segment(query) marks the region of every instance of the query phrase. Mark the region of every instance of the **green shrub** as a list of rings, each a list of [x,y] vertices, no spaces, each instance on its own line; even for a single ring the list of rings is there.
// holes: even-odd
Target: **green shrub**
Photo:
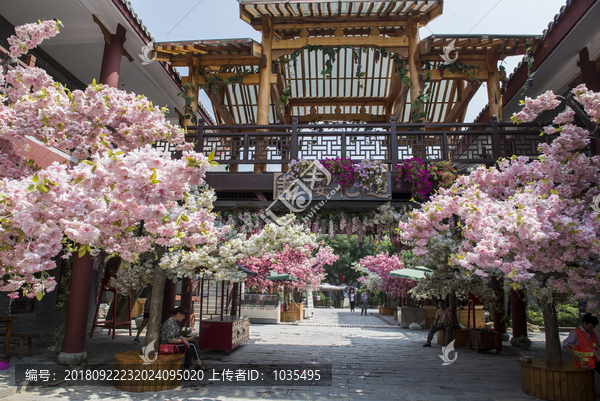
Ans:
[[[560,327],[575,327],[580,326],[579,309],[577,304],[558,304],[556,306],[558,325]],[[527,313],[527,322],[539,326],[544,326],[543,316],[540,307],[536,304],[530,304]]]
[[[579,308],[577,304],[560,304],[556,306],[557,311],[558,323],[559,327],[577,327],[580,325]]]

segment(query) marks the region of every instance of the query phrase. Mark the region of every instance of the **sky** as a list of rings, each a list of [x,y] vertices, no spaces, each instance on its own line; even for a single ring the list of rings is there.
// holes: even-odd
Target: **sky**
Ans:
[[[130,0],[134,10],[157,42],[172,41],[237,38],[252,38],[260,42],[261,35],[239,18],[239,6],[237,0]],[[566,0],[445,0],[443,14],[420,30],[421,39],[431,35],[456,34],[526,34],[541,35],[555,15],[559,13],[560,7],[566,4]],[[487,103],[487,89],[484,83],[475,95],[468,108],[465,122],[470,122],[474,120]],[[522,56],[506,58],[505,64],[506,70],[509,75],[520,61]],[[199,98],[212,115],[209,98],[202,91]]]

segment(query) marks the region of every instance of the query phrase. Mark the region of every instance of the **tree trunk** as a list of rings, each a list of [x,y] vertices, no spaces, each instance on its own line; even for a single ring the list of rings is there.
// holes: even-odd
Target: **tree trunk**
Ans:
[[[557,316],[554,302],[547,302],[542,310],[545,328],[546,348],[546,363],[549,365],[562,365],[562,350],[559,336]]]
[[[118,300],[116,305],[117,309],[116,314],[116,322],[124,322],[128,321],[129,317],[129,306],[128,297],[118,294]],[[131,298],[131,306],[132,310],[143,289],[133,291]],[[112,311],[115,304],[114,302],[111,302],[107,315],[109,319],[112,315]],[[128,326],[120,326],[120,328],[125,328]],[[134,318],[134,316],[131,317]]]
[[[457,316],[457,300],[456,296],[454,292],[452,292],[449,296],[449,306],[452,313],[452,327],[455,329],[460,329],[460,327]]]
[[[230,315],[233,316],[237,316],[238,310],[238,299],[239,287],[239,283],[234,283],[232,291],[232,296],[231,294],[232,299]]]
[[[150,308],[150,316],[147,328],[147,333],[145,339],[145,346],[156,340],[154,344],[154,349],[158,351],[161,325],[164,289],[166,278],[166,271],[159,266],[160,260],[166,251],[164,247],[158,247],[158,257],[153,266],[153,282],[152,286],[153,290]]]

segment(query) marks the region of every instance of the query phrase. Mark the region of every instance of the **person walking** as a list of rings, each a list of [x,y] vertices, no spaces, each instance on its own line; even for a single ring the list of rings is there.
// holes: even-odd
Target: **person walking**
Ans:
[[[433,336],[436,332],[441,330],[445,330],[446,334],[446,345],[450,344],[452,332],[452,311],[447,308],[444,301],[440,300],[438,304],[440,309],[437,310],[435,319],[429,331],[427,338],[427,342],[422,346],[427,347],[431,347],[431,343]]]
[[[349,298],[350,308],[351,314],[354,314],[355,304],[356,294],[354,288],[351,288],[349,292]]]
[[[146,300],[144,305],[143,314],[143,320],[141,324],[138,328],[138,331],[136,336],[134,340],[133,341],[134,344],[140,344],[140,342],[139,338],[141,333],[147,325],[149,321],[150,304],[151,302],[152,290],[150,290],[150,291],[146,297]]]
[[[370,295],[370,290],[366,289],[368,290],[364,291],[361,295],[361,315],[367,315],[368,302]]]
[[[576,367],[581,367],[589,369],[593,369],[600,374],[600,353],[598,345],[598,339],[593,329],[598,325],[598,318],[587,312],[583,317],[580,326],[569,333],[568,337],[564,340],[563,345],[564,349],[572,356]]]

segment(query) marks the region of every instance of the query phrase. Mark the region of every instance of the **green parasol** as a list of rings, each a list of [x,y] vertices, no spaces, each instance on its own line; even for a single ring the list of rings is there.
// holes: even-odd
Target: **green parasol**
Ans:
[[[419,281],[424,278],[428,275],[432,273],[433,271],[425,267],[421,267],[415,268],[407,268],[395,270],[390,272],[390,276]]]
[[[293,277],[289,274],[288,273],[278,274],[274,271],[271,271],[271,275],[268,278],[269,280],[274,281],[297,281],[297,278]]]

